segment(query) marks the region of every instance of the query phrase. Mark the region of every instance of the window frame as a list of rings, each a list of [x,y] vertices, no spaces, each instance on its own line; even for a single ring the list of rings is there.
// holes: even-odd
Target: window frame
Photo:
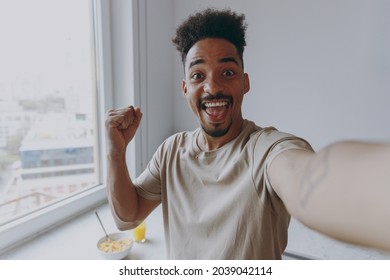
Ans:
[[[95,50],[93,62],[95,66],[96,72],[97,112],[98,152],[99,163],[98,168],[100,185],[64,199],[54,204],[14,220],[0,227],[0,254],[15,248],[33,238],[102,204],[107,202],[106,188],[105,184],[106,180],[106,162],[104,120],[106,111],[123,102],[135,102],[140,99],[141,94],[133,94],[140,84],[133,81],[125,83],[126,88],[121,91],[113,90],[124,84],[124,80],[114,81],[113,76],[113,71],[118,70],[118,63],[123,64],[123,61],[117,61],[112,56],[120,57],[127,56],[133,60],[136,56],[133,47],[129,49],[121,48],[118,53],[111,52],[113,48],[124,45],[129,44],[133,45],[133,37],[139,34],[135,30],[138,25],[133,23],[139,19],[133,17],[137,12],[139,1],[117,1],[91,0],[94,23],[93,28]],[[134,174],[139,172],[141,165],[141,161],[135,159],[140,157],[142,150],[136,147],[141,145],[141,136],[137,136],[128,150],[127,159],[129,163],[129,172]],[[124,38],[122,32],[117,32],[118,23],[128,20],[133,21]],[[140,65],[131,60],[132,65],[128,65],[133,71],[130,76],[134,76],[135,70]],[[114,11],[121,11],[118,15],[110,16]],[[115,17],[116,22],[112,21]]]

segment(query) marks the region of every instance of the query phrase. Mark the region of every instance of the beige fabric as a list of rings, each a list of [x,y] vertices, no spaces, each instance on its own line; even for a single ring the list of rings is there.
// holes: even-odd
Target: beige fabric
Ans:
[[[140,195],[150,200],[161,200],[163,211],[168,258],[173,259],[280,259],[287,244],[287,233],[290,217],[282,202],[270,186],[266,175],[267,159],[287,149],[311,149],[310,145],[302,139],[280,132],[273,128],[261,128],[246,120],[241,134],[235,139],[217,150],[210,152],[202,152],[195,142],[201,129],[190,132],[178,133],[167,139],[159,148],[145,170],[134,182]]]

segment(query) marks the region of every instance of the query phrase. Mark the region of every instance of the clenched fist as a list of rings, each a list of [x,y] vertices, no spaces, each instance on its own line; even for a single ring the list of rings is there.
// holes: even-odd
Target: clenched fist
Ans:
[[[108,154],[115,154],[124,153],[128,144],[133,138],[140,124],[142,116],[142,113],[139,107],[128,106],[130,107],[118,109],[113,109],[109,110],[106,114],[106,119],[105,123],[106,129],[107,151]]]

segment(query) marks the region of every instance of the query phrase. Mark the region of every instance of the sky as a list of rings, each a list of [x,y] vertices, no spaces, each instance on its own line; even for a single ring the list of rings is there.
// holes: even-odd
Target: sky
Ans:
[[[29,88],[22,94],[29,95],[33,91],[36,98],[57,91],[81,94],[91,93],[91,32],[89,1],[71,0],[0,0],[0,34],[1,38],[0,57],[0,98],[9,98],[15,91],[15,86]]]

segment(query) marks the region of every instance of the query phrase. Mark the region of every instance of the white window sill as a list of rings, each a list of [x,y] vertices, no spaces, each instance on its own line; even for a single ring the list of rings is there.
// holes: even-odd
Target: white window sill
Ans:
[[[0,259],[7,260],[98,260],[103,258],[99,253],[96,246],[97,241],[105,235],[94,212],[97,211],[106,229],[109,233],[118,231],[112,218],[108,204],[106,203],[65,223],[26,242],[15,248],[0,255]],[[147,218],[147,229],[146,233],[147,239],[146,243],[140,244],[136,243],[133,247],[128,257],[130,259],[166,259],[164,234],[162,220],[161,207],[159,207]],[[133,236],[130,230],[128,235]]]

